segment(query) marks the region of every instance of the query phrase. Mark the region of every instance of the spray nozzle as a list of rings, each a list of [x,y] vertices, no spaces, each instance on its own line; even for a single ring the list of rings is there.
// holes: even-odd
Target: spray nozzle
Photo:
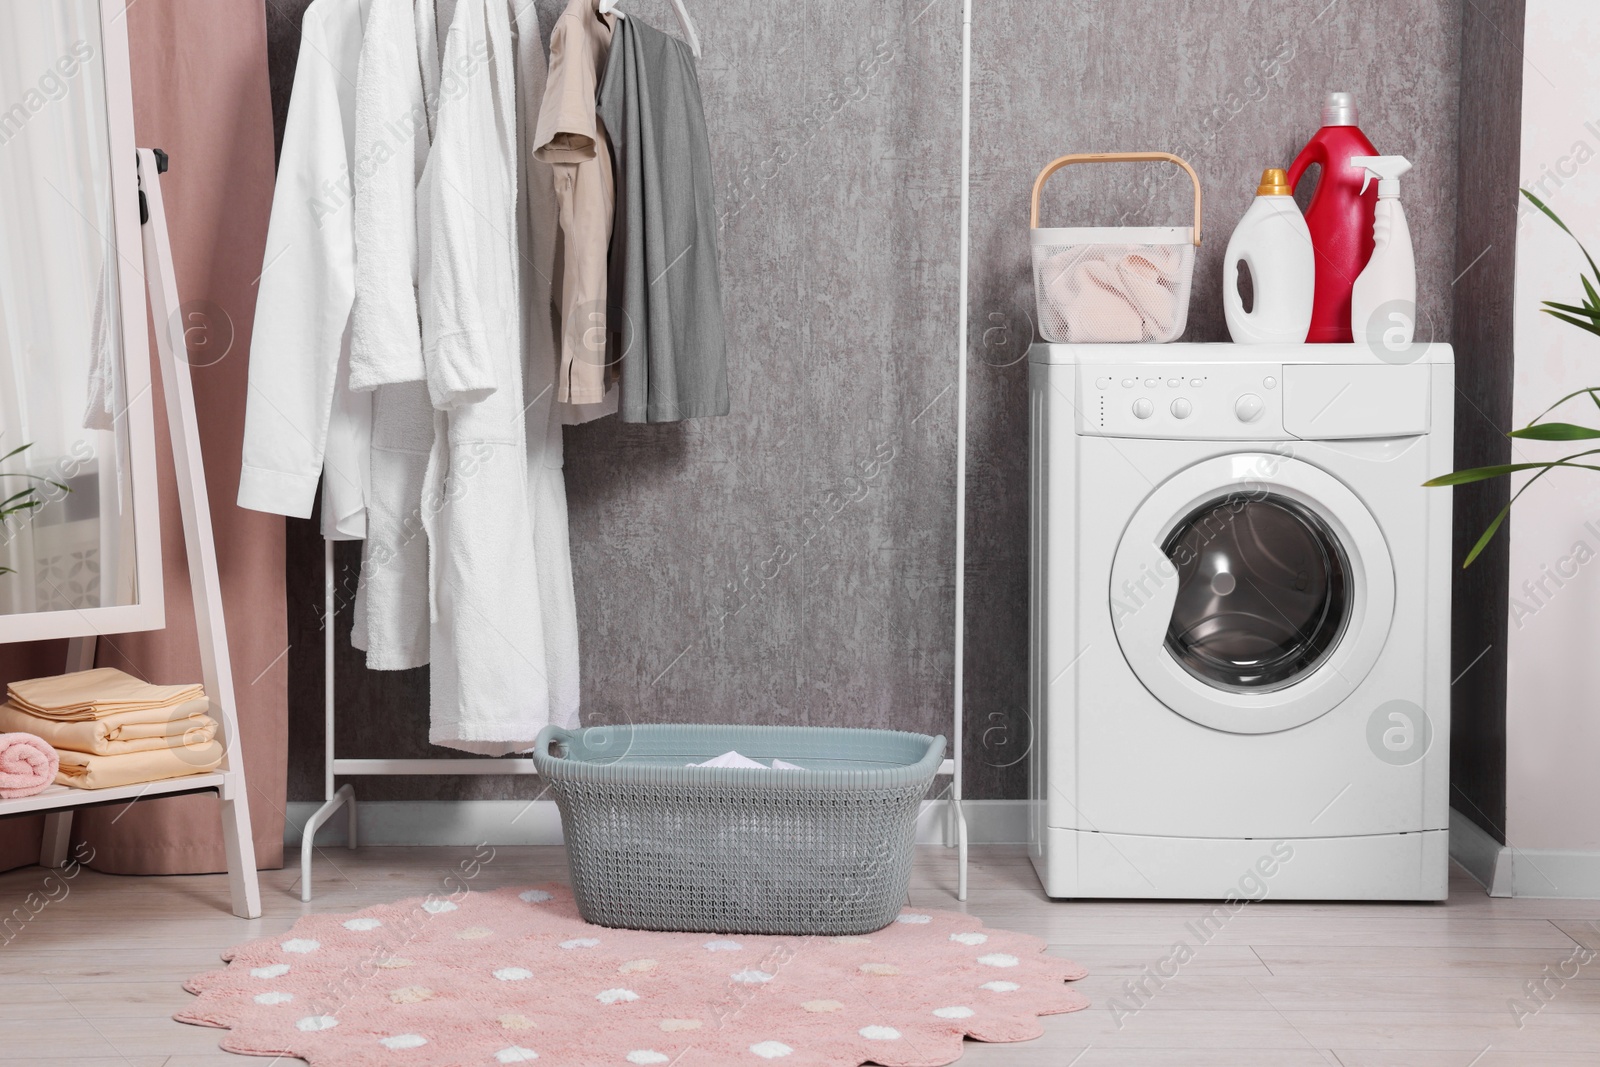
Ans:
[[[1352,166],[1363,168],[1366,172],[1361,191],[1363,195],[1373,179],[1379,180],[1379,197],[1399,197],[1399,179],[1411,169],[1413,164],[1403,156],[1369,156],[1367,157],[1354,157],[1349,161]]]

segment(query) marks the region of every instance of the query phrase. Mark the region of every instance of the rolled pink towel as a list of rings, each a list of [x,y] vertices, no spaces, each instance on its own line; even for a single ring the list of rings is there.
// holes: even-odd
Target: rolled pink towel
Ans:
[[[18,799],[39,793],[53,783],[58,770],[59,758],[55,750],[39,737],[26,733],[0,733],[0,799]]]

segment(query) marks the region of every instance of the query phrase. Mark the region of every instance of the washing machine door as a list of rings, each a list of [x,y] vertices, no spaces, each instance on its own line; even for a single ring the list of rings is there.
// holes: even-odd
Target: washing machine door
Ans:
[[[1108,595],[1113,624],[1124,658],[1150,692],[1172,711],[1211,728],[1238,733],[1269,733],[1302,725],[1334,709],[1366,678],[1387,641],[1394,608],[1394,567],[1379,525],[1361,500],[1331,473],[1300,459],[1268,453],[1249,453],[1213,458],[1181,471],[1156,488],[1135,511],[1118,546]]]

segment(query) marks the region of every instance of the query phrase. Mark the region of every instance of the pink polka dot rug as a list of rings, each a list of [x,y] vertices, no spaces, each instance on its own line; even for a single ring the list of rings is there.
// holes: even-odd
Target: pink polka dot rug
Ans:
[[[883,931],[864,936],[816,937],[657,933],[596,927],[582,921],[568,887],[551,885],[405,900],[355,913],[304,916],[286,933],[241,944],[222,955],[229,965],[185,983],[198,999],[174,1017],[183,1022],[229,1029],[220,1047],[246,1055],[300,1057],[316,1067],[490,1067],[507,1064],[705,1067],[859,1067],[938,1067],[960,1059],[964,1040],[1024,1042],[1044,1033],[1038,1017],[1081,1010],[1090,1002],[1067,984],[1087,973],[1031,936],[987,928],[975,917],[953,912],[905,910]]]

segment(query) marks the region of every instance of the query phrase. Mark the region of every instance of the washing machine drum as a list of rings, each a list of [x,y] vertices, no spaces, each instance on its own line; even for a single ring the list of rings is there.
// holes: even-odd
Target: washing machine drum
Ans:
[[[1232,732],[1267,733],[1303,725],[1339,705],[1371,671],[1387,641],[1394,603],[1394,575],[1388,547],[1372,514],[1349,488],[1323,469],[1296,458],[1252,453],[1213,458],[1186,469],[1156,488],[1134,513],[1118,547],[1111,573],[1110,604],[1113,625],[1125,659],[1144,685],[1170,709],[1204,725]]]
[[[1264,493],[1252,499],[1227,498],[1208,504],[1176,525],[1162,549],[1177,568],[1178,590],[1167,629],[1166,647],[1175,660],[1197,678],[1224,689],[1246,692],[1281,688],[1314,670],[1337,644],[1350,618],[1349,563],[1337,536],[1315,512],[1286,497]]]

